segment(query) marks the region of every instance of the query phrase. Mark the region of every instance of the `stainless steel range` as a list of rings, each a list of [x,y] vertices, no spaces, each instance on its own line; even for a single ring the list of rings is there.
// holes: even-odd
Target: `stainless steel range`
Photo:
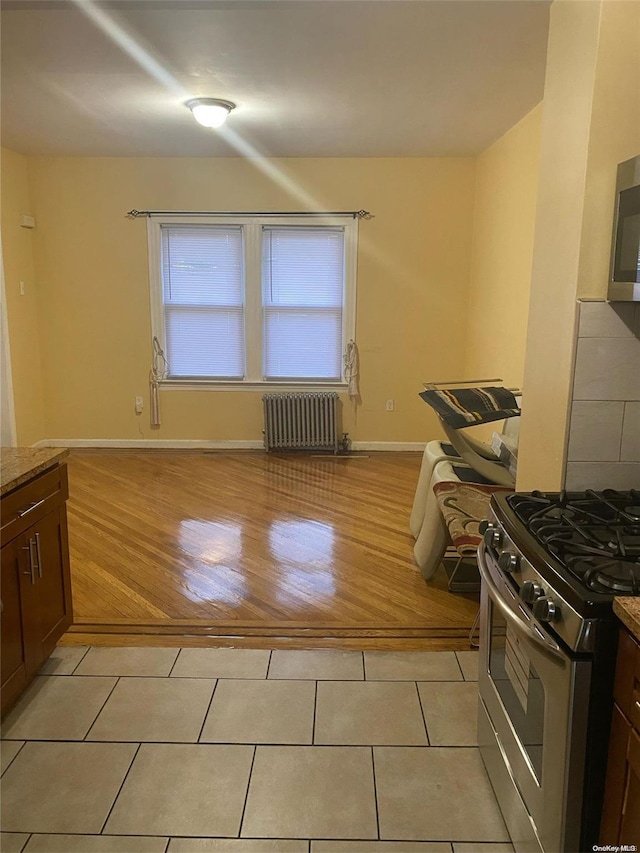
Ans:
[[[478,733],[481,753],[517,851],[590,851],[598,841],[611,713],[618,624],[612,610],[614,595],[640,595],[640,490],[599,492],[565,493],[497,494],[492,497],[489,521],[478,556],[482,578]]]

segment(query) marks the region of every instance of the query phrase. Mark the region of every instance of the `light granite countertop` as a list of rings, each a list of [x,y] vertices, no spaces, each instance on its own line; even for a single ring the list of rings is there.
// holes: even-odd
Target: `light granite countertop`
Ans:
[[[0,447],[0,495],[3,495],[23,484],[44,471],[55,466],[68,455],[69,451],[63,448],[4,447]]]
[[[613,608],[614,612],[634,636],[640,642],[640,598],[636,597],[631,597],[617,596],[614,600]]]

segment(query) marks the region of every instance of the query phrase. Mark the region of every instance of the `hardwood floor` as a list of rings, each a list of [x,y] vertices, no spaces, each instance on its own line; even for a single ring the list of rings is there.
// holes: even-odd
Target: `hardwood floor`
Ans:
[[[70,491],[68,510],[75,621],[66,643],[178,645],[245,645],[277,647],[408,648],[463,648],[477,608],[477,596],[451,595],[443,571],[427,586],[413,562],[408,520],[422,455],[391,453],[349,458],[218,452],[73,452],[68,460]]]

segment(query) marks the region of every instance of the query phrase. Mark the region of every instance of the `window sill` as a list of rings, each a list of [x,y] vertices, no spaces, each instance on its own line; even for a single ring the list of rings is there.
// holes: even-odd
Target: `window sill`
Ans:
[[[212,381],[204,380],[161,380],[160,385],[161,390],[180,391],[192,390],[207,391],[233,391],[270,393],[275,392],[298,393],[310,393],[324,391],[334,391],[339,392],[347,390],[348,384],[344,382],[319,382],[315,383],[269,382]]]

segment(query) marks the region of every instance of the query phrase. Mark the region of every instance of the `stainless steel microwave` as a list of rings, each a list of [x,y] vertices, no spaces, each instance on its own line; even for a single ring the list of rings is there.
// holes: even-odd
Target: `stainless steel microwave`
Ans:
[[[621,163],[618,167],[617,176],[610,277],[608,295],[610,301],[640,301],[640,155]]]

